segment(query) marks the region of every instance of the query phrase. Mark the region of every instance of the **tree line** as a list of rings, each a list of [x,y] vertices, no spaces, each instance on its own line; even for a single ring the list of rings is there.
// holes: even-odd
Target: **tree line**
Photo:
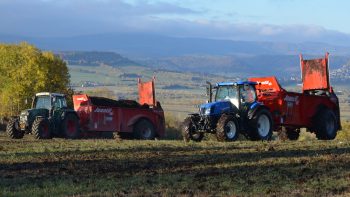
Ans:
[[[38,92],[56,92],[68,94],[72,91],[69,90],[70,78],[68,68],[65,62],[57,56],[56,56],[51,52],[42,51],[33,45],[24,42],[17,44],[0,44],[0,117],[16,115],[23,109],[31,107],[31,98]]]

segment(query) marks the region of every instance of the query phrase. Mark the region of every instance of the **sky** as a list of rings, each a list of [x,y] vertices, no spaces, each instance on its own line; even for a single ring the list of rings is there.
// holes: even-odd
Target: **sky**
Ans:
[[[39,37],[58,37],[94,34],[117,33],[144,33],[183,37],[197,37],[221,39],[269,41],[269,40],[298,42],[309,41],[319,41],[330,39],[330,42],[342,43],[342,39],[348,39],[350,32],[350,26],[347,21],[350,17],[350,1],[346,0],[224,0],[100,0],[0,0],[0,34]]]

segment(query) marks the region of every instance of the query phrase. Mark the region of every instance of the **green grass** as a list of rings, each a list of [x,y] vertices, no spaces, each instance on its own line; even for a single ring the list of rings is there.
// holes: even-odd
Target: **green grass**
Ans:
[[[101,139],[70,140],[58,139],[38,141],[27,135],[23,140],[10,140],[1,133],[0,140],[0,196],[56,196],[79,195],[85,196],[108,195],[127,196],[142,195],[171,196],[175,195],[192,196],[232,195],[247,196],[313,196],[344,195],[350,193],[350,142],[346,140],[324,141],[313,140],[292,142],[288,141],[257,142],[245,141],[240,141],[232,143],[221,143],[213,141],[205,141],[201,143],[185,143],[181,141],[136,141],[128,140],[120,141]]]

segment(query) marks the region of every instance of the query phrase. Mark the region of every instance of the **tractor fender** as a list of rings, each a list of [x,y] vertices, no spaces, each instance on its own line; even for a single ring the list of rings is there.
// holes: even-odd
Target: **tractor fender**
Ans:
[[[62,112],[61,116],[61,120],[64,120],[67,115],[70,114],[74,114],[78,119],[79,120],[80,119],[76,111],[72,110],[66,110]]]
[[[252,119],[257,112],[263,109],[265,109],[269,111],[269,108],[266,106],[260,103],[254,103],[249,110],[247,115],[249,120]]]

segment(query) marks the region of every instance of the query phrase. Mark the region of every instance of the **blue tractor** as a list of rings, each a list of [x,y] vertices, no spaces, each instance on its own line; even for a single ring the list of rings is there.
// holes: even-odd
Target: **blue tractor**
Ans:
[[[261,103],[257,101],[257,96],[255,87],[258,83],[249,81],[242,81],[238,82],[227,82],[217,83],[214,87],[207,81],[207,94],[209,97],[208,102],[199,106],[199,113],[190,114],[184,121],[182,129],[183,138],[186,142],[193,141],[200,142],[203,138],[205,133],[212,133],[216,135],[218,141],[235,141],[238,137],[240,133],[248,137],[253,140],[270,140],[272,135],[273,126],[273,122],[271,114],[268,108]],[[214,101],[211,100],[215,94]]]

